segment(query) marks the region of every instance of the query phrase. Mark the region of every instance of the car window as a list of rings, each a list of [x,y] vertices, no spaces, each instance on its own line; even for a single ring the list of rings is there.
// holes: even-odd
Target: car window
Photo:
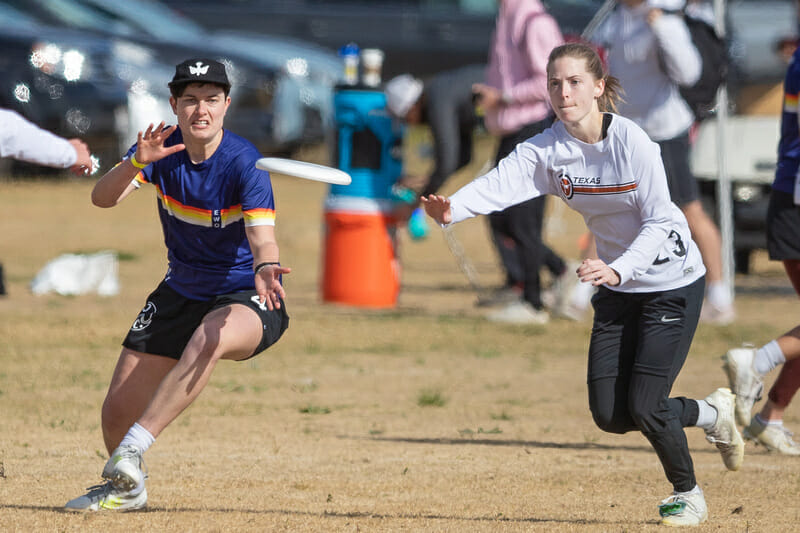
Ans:
[[[82,5],[72,0],[2,0],[18,9],[43,22],[54,25],[91,30],[101,29],[106,30],[113,28],[115,33],[125,35],[131,35],[135,32],[132,27],[117,19],[105,16],[96,10]]]
[[[9,4],[20,10],[24,11],[49,23],[54,24],[65,24],[69,26],[90,29],[97,26],[101,27],[105,24],[109,24],[111,21],[94,16],[91,10],[84,9],[81,5],[76,5],[69,1],[61,0],[37,1],[39,0],[4,0]]]
[[[35,28],[39,25],[36,19],[10,6],[4,4],[0,4],[0,24],[5,27],[24,28]]]
[[[79,0],[84,6],[91,7],[109,17],[118,20],[123,20],[145,34],[157,37],[163,40],[169,41],[190,42],[205,33],[204,29],[199,25],[158,3],[138,0],[128,0],[124,2],[99,0]]]

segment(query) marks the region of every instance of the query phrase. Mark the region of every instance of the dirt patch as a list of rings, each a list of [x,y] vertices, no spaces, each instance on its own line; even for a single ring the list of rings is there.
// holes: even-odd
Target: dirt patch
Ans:
[[[468,282],[460,273],[438,229],[425,241],[413,242],[400,231],[404,286],[395,310],[373,311],[327,304],[319,301],[324,185],[283,178],[275,181],[282,261],[295,269],[286,279],[291,326],[284,338],[264,355],[243,364],[222,363],[198,401],[168,428],[147,454],[149,505],[147,512],[123,514],[69,514],[61,511],[63,504],[97,481],[105,458],[99,426],[99,410],[122,338],[148,293],[165,274],[165,255],[151,190],[144,189],[116,209],[103,210],[89,206],[90,182],[32,183],[2,182],[3,236],[0,249],[9,295],[0,300],[0,529],[14,531],[510,531],[645,531],[658,529],[656,504],[671,491],[653,451],[641,435],[610,436],[595,428],[587,406],[585,356],[590,322],[555,321],[545,327],[503,327],[484,322]],[[706,493],[711,519],[700,531],[796,531],[798,521],[797,488],[800,481],[796,459],[774,456],[750,444],[742,471],[730,474],[700,430],[688,429],[698,479]],[[798,303],[779,266],[757,257],[752,276],[737,278],[739,320],[730,327],[701,326],[688,361],[676,385],[675,394],[702,398],[725,382],[718,357],[728,348],[747,341],[760,344],[790,328],[796,323]],[[113,298],[32,296],[27,286],[40,267],[60,253],[104,250],[120,251],[121,294]],[[500,278],[482,219],[458,226],[457,234],[486,286],[496,285]],[[575,257],[582,222],[552,201],[547,237],[566,257]],[[787,426],[800,427],[796,405],[789,407]],[[472,167],[447,187],[454,188],[478,170]]]

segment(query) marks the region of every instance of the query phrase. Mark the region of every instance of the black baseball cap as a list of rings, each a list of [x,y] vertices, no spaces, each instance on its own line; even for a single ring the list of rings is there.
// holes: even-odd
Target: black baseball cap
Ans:
[[[224,64],[217,61],[203,58],[197,58],[195,59],[189,59],[177,65],[173,79],[168,84],[170,88],[186,84],[195,83],[213,83],[225,87],[226,90],[230,90],[231,84],[227,76]]]

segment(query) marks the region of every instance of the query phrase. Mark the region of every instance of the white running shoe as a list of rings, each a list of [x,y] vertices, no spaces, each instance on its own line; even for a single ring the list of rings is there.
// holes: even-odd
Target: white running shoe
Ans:
[[[70,501],[65,505],[65,509],[75,511],[97,511],[106,510],[129,511],[145,508],[147,501],[147,492],[144,488],[136,494],[127,491],[117,490],[110,481],[106,483],[94,486],[89,488],[87,493]]]
[[[712,303],[706,299],[703,304],[701,311],[700,318],[700,322],[721,326],[731,325],[735,320],[736,316],[734,307],[732,305],[724,306],[719,306]]]
[[[581,318],[569,307],[570,299],[578,283],[578,279],[576,274],[577,264],[573,262],[569,262],[565,267],[564,273],[554,278],[550,288],[546,291],[542,291],[542,300],[544,305],[552,312],[554,316],[558,316],[572,320],[578,320]]]
[[[750,422],[752,409],[755,402],[761,399],[763,388],[763,378],[752,368],[756,352],[756,348],[735,348],[728,351],[723,357],[723,368],[728,377],[730,388],[736,396],[736,420],[739,425],[746,426]]]
[[[661,502],[659,506],[659,513],[662,518],[661,524],[668,526],[694,526],[698,525],[706,520],[708,515],[706,503],[701,489],[696,492],[682,493],[674,494]]]
[[[487,314],[486,317],[489,321],[503,323],[524,325],[528,324],[537,325],[543,325],[549,323],[549,314],[545,311],[534,308],[530,303],[523,301],[516,301],[500,309]]]
[[[743,431],[744,438],[765,446],[769,451],[792,456],[800,456],[800,445],[792,439],[793,433],[782,425],[763,424],[754,416],[751,422]]]
[[[476,307],[491,307],[508,304],[520,300],[522,296],[522,289],[514,286],[512,287],[503,287],[496,289],[489,294],[480,296],[476,302]]]
[[[104,468],[102,473],[102,477],[109,480],[116,489],[123,491],[132,491],[143,485],[146,478],[145,468],[141,451],[138,447],[131,445],[119,446],[111,455]]]
[[[743,462],[744,450],[744,442],[737,428],[735,421],[735,397],[728,388],[719,388],[704,399],[706,402],[717,410],[717,418],[715,424],[710,430],[706,430],[706,439],[717,447],[721,454],[725,465],[728,470],[737,471]]]

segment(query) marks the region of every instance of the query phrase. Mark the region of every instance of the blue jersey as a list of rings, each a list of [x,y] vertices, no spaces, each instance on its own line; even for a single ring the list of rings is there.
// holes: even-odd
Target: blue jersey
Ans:
[[[784,85],[784,94],[781,127],[781,135],[778,150],[778,161],[773,188],[790,194],[794,193],[795,185],[798,178],[798,170],[800,166],[800,127],[798,123],[798,96],[800,92],[800,47],[793,55],[786,74]]]
[[[169,286],[187,298],[207,299],[217,295],[254,289],[253,257],[245,232],[245,226],[275,225],[274,197],[268,172],[257,169],[254,164],[261,156],[257,149],[248,141],[225,129],[220,145],[211,157],[199,164],[192,163],[186,151],[180,151],[147,166],[137,175],[136,180],[141,183],[150,183],[156,187],[159,213],[168,254],[169,268],[165,280]],[[183,143],[181,132],[178,128],[165,142],[165,147]],[[136,152],[135,144],[128,152],[127,158]]]

